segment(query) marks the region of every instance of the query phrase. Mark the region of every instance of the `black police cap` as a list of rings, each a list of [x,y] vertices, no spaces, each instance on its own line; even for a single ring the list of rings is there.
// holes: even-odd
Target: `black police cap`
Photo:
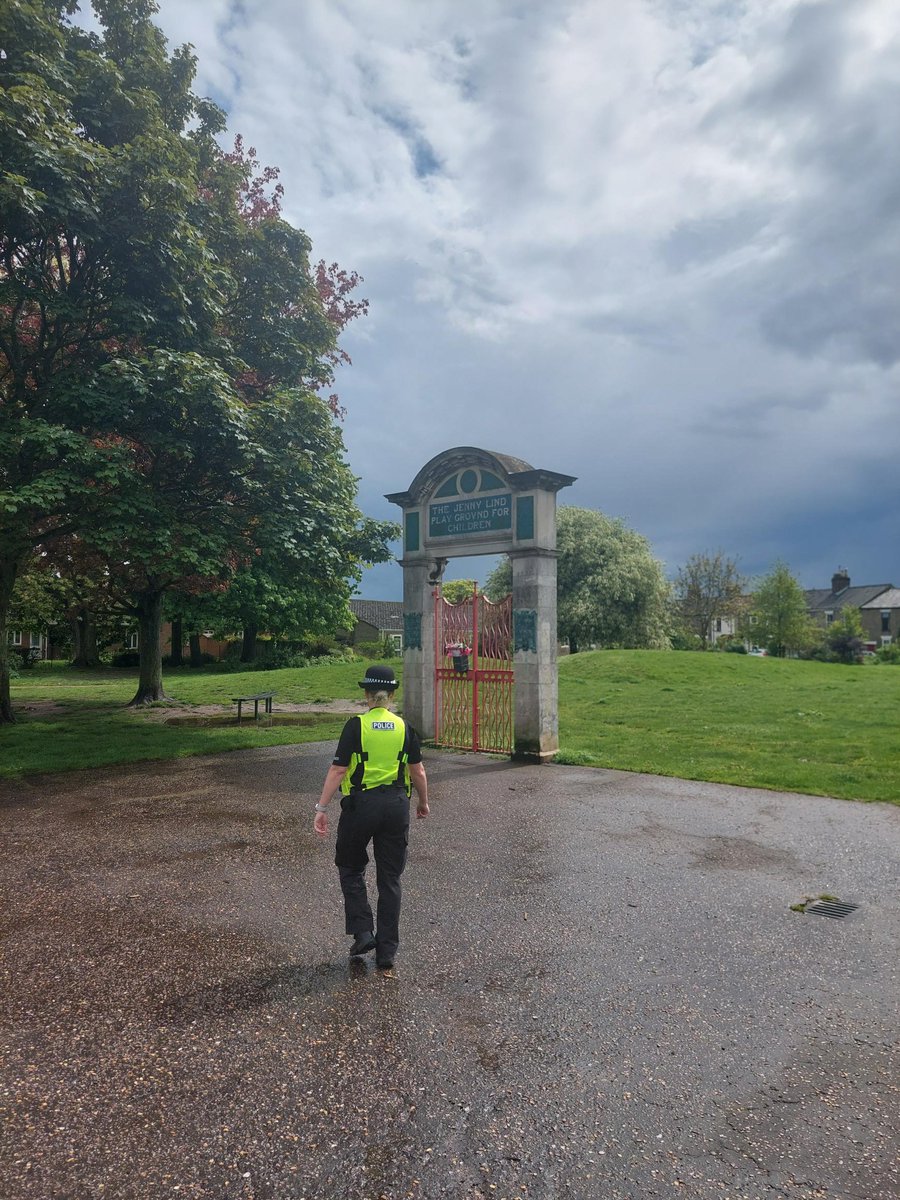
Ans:
[[[386,666],[375,665],[367,668],[365,679],[359,681],[359,686],[369,691],[388,690],[393,690],[397,688],[398,684],[392,669]]]

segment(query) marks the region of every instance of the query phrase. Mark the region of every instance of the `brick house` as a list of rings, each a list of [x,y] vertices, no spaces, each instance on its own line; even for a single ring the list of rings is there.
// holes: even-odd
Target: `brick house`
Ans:
[[[27,630],[18,629],[9,631],[9,648],[23,654],[28,652],[33,659],[42,660],[50,657],[50,643],[46,634],[38,633]]]

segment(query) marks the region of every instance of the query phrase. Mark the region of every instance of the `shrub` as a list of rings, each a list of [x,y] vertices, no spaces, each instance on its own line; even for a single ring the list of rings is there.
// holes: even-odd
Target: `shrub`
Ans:
[[[24,670],[33,670],[37,657],[37,652],[28,648],[10,647],[8,656],[11,669],[14,665],[18,673]]]
[[[264,655],[259,657],[253,664],[243,664],[245,669],[268,670],[305,667],[310,663],[307,656],[296,651],[293,647],[286,646],[282,647],[270,647]]]
[[[673,650],[696,651],[701,651],[705,649],[705,644],[699,636],[682,629],[683,630],[675,630],[671,635],[671,647]]]
[[[836,660],[849,664],[862,662],[863,640],[864,636],[859,611],[848,605],[841,609],[839,615],[826,630],[825,639]]]
[[[346,647],[340,645],[335,637],[321,636],[312,639],[302,644],[301,648],[309,658],[331,658],[337,655],[339,659],[345,654]]]
[[[746,654],[748,653],[746,644],[741,640],[737,639],[733,639],[720,644],[725,653],[731,653]]]
[[[111,666],[118,668],[134,668],[139,666],[140,662],[140,653],[134,649],[117,653],[111,658]]]
[[[837,655],[824,642],[820,642],[801,649],[798,654],[798,657],[803,660],[810,661],[827,662],[832,663],[838,661]]]
[[[356,643],[352,648],[356,657],[363,658],[374,661],[392,658],[397,656],[392,639],[387,636],[381,641],[365,642]]]
[[[875,653],[874,658],[876,662],[891,665],[900,665],[900,642],[896,642],[879,648]]]

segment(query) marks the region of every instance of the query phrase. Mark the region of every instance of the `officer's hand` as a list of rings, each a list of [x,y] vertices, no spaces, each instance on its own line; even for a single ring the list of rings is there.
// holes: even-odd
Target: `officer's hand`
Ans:
[[[417,819],[421,819],[427,817],[430,812],[429,804],[426,802],[420,802],[417,804],[416,815]]]
[[[314,822],[314,830],[319,836],[324,837],[328,835],[328,821],[327,814],[323,812],[316,812]]]

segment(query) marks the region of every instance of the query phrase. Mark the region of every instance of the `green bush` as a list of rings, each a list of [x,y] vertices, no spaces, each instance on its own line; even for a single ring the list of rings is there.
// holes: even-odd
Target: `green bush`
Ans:
[[[265,649],[256,662],[249,664],[240,664],[244,670],[269,670],[289,668],[301,668],[328,663],[340,663],[354,661],[355,657],[351,651],[341,648],[331,639],[321,639],[304,645],[303,649],[299,649],[297,643],[285,643],[281,645],[267,643]]]
[[[746,644],[741,640],[737,639],[733,639],[719,644],[725,653],[747,654],[748,653]]]
[[[140,653],[134,649],[117,653],[111,657],[111,666],[118,668],[134,668],[139,666],[140,662]]]
[[[383,643],[376,641],[370,642],[358,642],[352,647],[355,657],[375,661],[381,658],[383,654]]]
[[[814,661],[828,663],[833,663],[839,661],[836,655],[826,643],[820,642],[801,649],[798,654],[799,658],[806,661]]]
[[[324,659],[342,661],[347,652],[347,647],[340,644],[336,637],[320,636],[300,644],[298,648],[310,659]]]
[[[356,657],[374,661],[386,660],[398,656],[390,637],[385,637],[382,641],[362,642],[357,643],[352,647]]]
[[[671,635],[671,647],[674,650],[693,651],[701,651],[705,649],[705,644],[699,636],[682,629],[674,631]]]
[[[891,665],[900,665],[900,642],[895,642],[878,649],[875,653],[874,658],[876,662]]]
[[[825,632],[825,640],[836,660],[848,664],[863,662],[864,635],[859,610],[846,605]]]
[[[266,670],[289,668],[299,668],[309,666],[309,658],[291,646],[283,647],[270,647],[265,654],[259,657],[254,664],[243,664],[245,669]]]

